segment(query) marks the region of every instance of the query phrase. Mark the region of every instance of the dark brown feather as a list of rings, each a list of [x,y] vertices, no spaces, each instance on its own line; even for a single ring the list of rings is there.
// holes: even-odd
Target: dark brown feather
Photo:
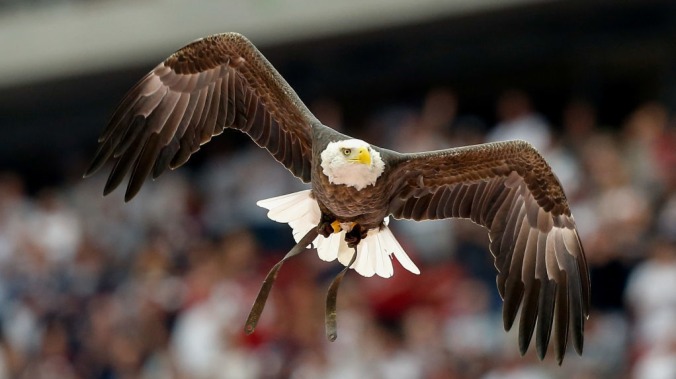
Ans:
[[[536,348],[538,356],[541,360],[546,356],[551,334],[552,327],[556,293],[557,291],[557,283],[553,280],[546,279],[539,295],[537,328],[536,333]]]
[[[204,144],[227,128],[237,129],[246,133],[261,147],[268,149],[272,155],[302,181],[309,182],[311,178],[312,138],[312,126],[319,123],[284,80],[256,48],[244,37],[235,33],[225,33],[198,40],[177,51],[140,80],[125,96],[99,138],[100,146],[84,176],[91,175],[100,169],[108,160],[117,159],[105,188],[106,194],[116,188],[128,173],[132,173],[125,197],[129,200],[137,193],[149,173],[156,178],[166,169],[179,167]]]
[[[402,154],[391,160],[392,171],[387,174],[393,189],[389,210],[394,217],[421,220],[449,218],[467,218],[489,229],[490,249],[496,261],[498,290],[504,301],[503,318],[505,329],[511,328],[521,307],[519,331],[519,347],[521,354],[525,353],[535,333],[538,356],[544,358],[552,334],[554,334],[556,359],[560,362],[565,354],[569,331],[578,354],[582,352],[584,323],[589,314],[590,283],[586,259],[564,194],[560,184],[543,158],[527,142],[511,141],[417,154]]]

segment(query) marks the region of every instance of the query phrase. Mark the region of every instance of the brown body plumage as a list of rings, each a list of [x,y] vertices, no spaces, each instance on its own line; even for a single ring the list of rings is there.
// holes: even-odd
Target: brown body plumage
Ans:
[[[166,169],[179,167],[203,144],[227,128],[237,129],[247,134],[302,181],[312,183],[312,194],[323,215],[315,232],[309,232],[290,255],[296,254],[319,233],[330,233],[330,221],[354,222],[365,231],[381,227],[385,217],[425,220],[452,218],[468,218],[488,229],[498,275],[498,289],[504,300],[503,317],[505,329],[511,328],[521,305],[519,340],[520,352],[525,352],[535,331],[538,355],[544,358],[551,333],[555,336],[555,352],[560,363],[563,358],[570,330],[577,351],[582,352],[584,322],[589,313],[590,284],[585,258],[570,210],[560,184],[543,158],[529,144],[519,141],[504,142],[415,154],[403,154],[372,146],[381,155],[385,169],[374,184],[360,190],[350,186],[333,184],[319,166],[322,153],[329,143],[350,138],[323,125],[314,117],[273,67],[247,39],[237,33],[226,33],[195,41],[172,55],[148,74],[125,96],[99,140],[100,146],[85,176],[91,175],[112,159],[115,163],[104,190],[107,194],[119,185],[127,173],[131,173],[125,197],[128,201],[138,192],[147,176],[157,177]],[[261,304],[257,301],[254,327],[267,295],[266,291]],[[269,291],[280,262],[265,284]]]

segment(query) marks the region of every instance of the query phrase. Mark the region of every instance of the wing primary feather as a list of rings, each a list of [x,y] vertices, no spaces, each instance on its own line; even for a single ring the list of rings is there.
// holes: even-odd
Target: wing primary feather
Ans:
[[[571,266],[577,266],[578,278],[580,279],[581,283],[580,293],[582,297],[582,312],[584,316],[589,316],[590,298],[590,282],[589,273],[586,260],[579,237],[575,229],[563,229],[562,234],[565,247],[569,254],[574,258],[574,262]]]
[[[226,117],[226,126],[231,126],[234,124],[237,111],[236,102],[236,87],[237,75],[231,70],[229,70],[228,74],[228,78],[227,85],[228,83],[227,92],[227,106],[229,111]]]
[[[578,265],[575,258],[572,254],[571,249],[577,247],[578,240],[573,234],[575,230],[565,229],[558,234],[560,235],[559,242],[556,246],[556,256],[560,266],[566,274],[568,286],[568,290],[571,323],[572,323],[573,341],[576,351],[581,354],[583,347],[583,335],[585,314],[584,310],[583,299],[585,294],[582,288],[582,276],[578,269]],[[567,242],[567,239],[572,239],[572,241]]]
[[[523,205],[523,199],[519,196],[512,205],[506,227],[505,228],[502,239],[500,242],[500,248],[495,251],[495,265],[500,273],[507,272],[512,258],[514,243],[522,226],[524,214]]]
[[[447,187],[439,190],[442,192],[442,196],[436,209],[435,219],[443,219],[448,217],[447,213],[449,210],[448,203],[451,198],[452,200],[452,195],[453,189]]]
[[[311,149],[306,147],[304,151],[305,153],[301,153],[302,165],[301,163],[302,171],[301,180],[307,183],[311,181],[312,161],[312,156]]]
[[[296,141],[296,143],[291,143],[291,151],[292,157],[290,166],[286,168],[302,171],[303,164],[304,158],[302,154],[301,148],[300,141]]]
[[[493,200],[491,205],[485,213],[485,225],[492,231],[504,231],[504,226],[501,228],[495,228],[494,224],[495,220],[505,220],[505,217],[497,217],[500,211],[503,210],[503,214],[507,210],[509,205],[511,205],[511,200],[513,196],[514,192],[504,186],[504,183],[500,181],[496,181],[496,188],[497,194]]]
[[[242,127],[242,130],[247,131],[255,141],[258,138],[260,130],[252,130],[252,126],[255,129],[255,122],[257,110],[257,102],[255,97],[252,91],[246,91],[245,101],[246,111],[246,125]]]
[[[408,199],[404,205],[404,207],[402,210],[402,212],[405,218],[410,218],[414,206],[418,199],[417,197],[412,197]]]
[[[161,147],[159,134],[153,133],[148,139],[140,154],[132,171],[127,187],[124,198],[126,202],[130,201],[139,191],[152,168]]]
[[[240,126],[240,130],[246,132],[244,128],[246,124],[247,120],[246,115],[246,98],[247,92],[243,85],[247,81],[239,76],[235,76],[236,80],[235,82],[234,95],[234,103],[237,110],[238,110],[235,115],[234,124],[238,125]]]
[[[462,218],[470,218],[473,202],[474,197],[477,190],[477,183],[472,183],[466,186],[467,190],[465,192],[462,196],[458,205],[458,216]]]
[[[521,314],[519,329],[519,349],[521,356],[525,355],[532,338],[538,313],[539,297],[541,282],[539,279],[533,281],[526,289],[524,297],[524,301]]]
[[[491,231],[498,232],[504,232],[507,228],[509,222],[510,216],[512,210],[519,198],[517,189],[507,187],[505,186],[503,190],[504,197],[500,204],[495,206],[499,208],[495,211],[495,215],[491,224]],[[493,223],[498,219],[502,226],[497,226]]]
[[[256,142],[261,146],[267,146],[268,151],[272,153],[271,149],[277,147],[276,145],[273,147],[274,142],[271,137],[275,135],[274,134],[270,126],[270,114],[264,109],[263,105],[259,101],[258,107],[260,108],[257,113],[261,118],[258,122],[262,131],[260,136]]]
[[[149,117],[148,120],[147,127],[149,131],[159,134],[160,140],[163,139],[169,140],[175,133],[179,123],[182,117],[188,102],[188,95],[174,92],[169,94],[167,101],[163,101]]]
[[[220,87],[218,103],[218,112],[216,115],[216,124],[213,131],[210,136],[205,139],[203,138],[200,144],[204,144],[211,140],[211,137],[221,134],[226,127],[225,121],[227,120],[228,114],[228,101],[227,97],[228,93],[228,85],[225,81],[225,78],[221,77],[219,80],[220,84],[219,87]]]
[[[287,133],[283,133],[282,138],[280,139],[279,160],[281,161],[285,161],[291,158],[289,155],[288,147],[290,146],[289,140],[290,136],[289,137]]]
[[[487,182],[483,180],[474,184],[475,188],[474,195],[471,200],[470,207],[471,207],[470,211],[469,218],[476,223],[482,224],[481,219],[481,211],[483,204],[483,200],[486,195],[486,191]]]
[[[193,149],[191,145],[194,134],[194,129],[187,129],[185,135],[180,141],[180,145],[179,149],[170,162],[168,166],[172,169],[176,169],[186,163],[193,151]]]
[[[140,99],[140,101],[136,103],[133,109],[135,115],[141,115],[147,117],[154,112],[156,108],[160,105],[167,94],[172,92],[166,87],[161,87],[159,90],[151,94]]]
[[[527,212],[527,217],[529,225],[534,228],[538,228],[538,215],[540,211],[540,208],[535,199],[533,194],[527,194],[525,197],[526,202],[525,204]]]
[[[546,355],[551,335],[555,302],[557,291],[557,284],[552,280],[547,279],[543,281],[543,285],[540,291],[538,305],[539,312],[538,317],[536,335],[536,349],[540,360],[543,360]]]
[[[108,140],[99,145],[93,159],[90,163],[83,176],[85,178],[89,177],[98,171],[108,160],[112,156],[113,150],[112,141]]]
[[[503,312],[503,319],[506,331],[510,329],[516,317],[518,309],[523,297],[525,286],[524,280],[522,277],[522,266],[525,264],[524,259],[525,251],[529,242],[532,238],[533,232],[528,226],[524,216],[522,216],[521,226],[514,246],[510,246],[510,251],[512,251],[512,256],[511,260],[505,262],[504,270],[501,271],[501,276],[506,277]]]
[[[216,97],[218,92],[216,88],[216,82],[211,82],[206,88],[204,103],[199,119],[195,120],[186,131],[187,134],[189,130],[191,133],[192,131],[191,135],[184,134],[185,138],[186,137],[194,138],[200,134],[203,129],[207,128],[207,124],[209,123],[212,118],[214,103],[214,97]],[[192,140],[189,142],[192,144]]]
[[[495,265],[496,268],[500,267],[498,261],[498,257],[508,252],[500,250],[504,239],[507,238],[505,232],[508,228],[510,219],[511,209],[517,206],[514,202],[519,200],[517,197],[515,201],[516,191],[511,189],[505,188],[504,193],[506,193],[505,197],[500,205],[490,229],[489,236],[491,240],[489,247],[491,253],[496,260]],[[499,221],[499,225],[494,224]],[[508,237],[513,239],[513,236]]]
[[[490,225],[487,221],[488,212],[491,208],[495,202],[499,194],[496,189],[501,187],[501,181],[494,179],[486,181],[485,187],[482,191],[482,195],[475,206],[477,207],[477,222],[481,225],[486,225],[490,230]]]
[[[178,140],[174,138],[169,144],[162,148],[157,159],[153,168],[152,174],[152,178],[155,179],[157,178],[168,168],[171,161],[180,148],[180,144]]]
[[[426,194],[418,199],[415,203],[411,212],[410,218],[416,220],[422,220],[426,217],[423,216],[427,213],[430,199],[430,194]]]
[[[231,76],[231,70],[227,69],[226,68],[221,79],[221,98],[223,113],[223,120],[222,127],[223,129],[227,128],[231,126],[227,121],[231,114],[235,114],[236,110],[232,105],[229,100],[229,92]]]
[[[571,310],[570,312],[573,342],[573,346],[578,354],[581,355],[583,351],[584,341],[584,326],[585,316],[583,313],[582,299],[579,295],[582,291],[580,280],[580,274],[577,270],[577,266],[573,261],[570,265],[574,268],[570,275],[571,279],[569,281],[570,304]],[[568,259],[573,260],[574,258],[568,256]]]
[[[445,217],[457,217],[456,203],[458,200],[460,192],[465,188],[464,184],[460,183],[461,184],[456,184],[453,188],[449,190],[448,198],[446,202],[445,209],[444,213]]]
[[[220,80],[213,83],[214,87],[212,90],[211,94],[209,109],[206,115],[206,119],[199,133],[199,139],[201,144],[208,142],[211,138],[214,133],[215,128],[217,123],[219,110],[220,106]]]
[[[558,279],[557,294],[555,303],[554,318],[554,331],[555,343],[554,345],[556,358],[559,365],[561,365],[566,351],[568,334],[569,309],[568,311],[569,297],[566,271],[561,271],[560,278]]]
[[[454,190],[452,196],[452,200],[451,213],[453,217],[460,217],[460,213],[459,209],[465,194],[467,191],[467,185],[464,183],[460,183]]]
[[[134,116],[131,125],[124,134],[120,134],[116,148],[113,156],[116,158],[121,156],[129,147],[133,143],[135,142],[137,137],[144,132],[148,121],[144,121],[140,126],[137,122],[140,118],[147,119],[158,107],[169,91],[165,87],[163,91],[158,91],[149,98],[145,98],[137,103],[138,109],[134,109]]]
[[[510,276],[507,279],[505,287],[504,303],[503,308],[503,326],[506,331],[510,330],[516,317],[524,292],[524,285],[519,279]]]
[[[113,167],[104,188],[104,196],[108,194],[113,190],[118,187],[134,162],[135,161],[144,145],[142,142],[146,139],[140,136],[137,138],[141,141],[138,141],[132,145],[131,149],[127,150],[117,161]]]
[[[248,129],[247,133],[257,145],[261,147],[266,147],[259,142],[265,130],[261,120],[262,115],[259,111],[259,104],[257,100],[252,96],[248,108],[247,124],[251,125]]]
[[[227,115],[227,101],[223,98],[225,91],[226,86],[223,82],[222,77],[220,80],[221,84],[219,92],[219,108],[217,114],[216,123],[212,132],[212,135],[202,139],[201,144],[203,144],[207,142],[214,136],[220,135],[226,127],[225,122]]]
[[[133,98],[134,101],[126,107],[119,106],[113,115],[106,128],[98,140],[99,143],[106,141],[115,141],[112,145],[116,145],[125,134],[129,127],[129,121],[134,118],[134,109],[137,103],[144,98]]]
[[[152,177],[157,178],[167,167],[174,153],[178,150],[176,138],[176,133],[181,123],[185,121],[187,111],[189,117],[193,110],[189,108],[194,108],[195,100],[194,96],[191,98],[189,94],[182,93],[173,110],[167,119],[164,125],[160,127],[161,129],[158,134],[157,148],[159,152],[154,156],[158,160],[149,163],[152,167]],[[151,131],[154,128],[150,127]]]
[[[445,186],[436,190],[431,197],[427,206],[425,218],[428,219],[435,219],[438,211],[440,207],[440,202],[446,190]]]
[[[521,356],[525,354],[532,338],[538,313],[538,301],[541,282],[537,275],[538,255],[544,252],[546,239],[546,235],[530,228],[529,236],[526,244],[522,267],[522,279],[525,285],[525,291],[519,329],[519,345]]]
[[[100,136],[97,142],[101,142],[108,139],[113,135],[118,134],[117,127],[121,125],[124,127],[125,123],[121,121],[129,118],[129,115],[133,110],[138,102],[142,100],[150,94],[143,94],[143,88],[154,74],[152,71],[147,74],[133,87],[126,94],[123,99],[117,107],[114,112],[106,127]],[[157,82],[161,83],[158,78],[156,78]]]
[[[505,228],[499,250],[500,254],[496,258],[496,266],[500,271],[502,268],[501,262],[510,261],[513,251],[513,246],[518,235],[517,233],[521,227],[521,223],[525,217],[524,200],[520,195],[513,201],[506,227]]]
[[[199,98],[202,91],[198,92],[189,94],[184,94],[188,99],[187,103],[183,112],[180,120],[172,134],[170,136],[168,133],[163,136],[161,143],[167,145],[170,141],[179,139],[183,134],[190,123],[194,115],[197,108]]]
[[[280,149],[283,143],[284,136],[282,131],[277,122],[270,114],[268,120],[270,127],[270,141],[268,144],[268,150],[273,156],[276,160],[281,161],[283,157],[280,153]]]
[[[186,120],[186,123],[181,125],[177,131],[177,137],[182,138],[189,129],[199,128],[206,116],[210,104],[209,97],[214,86],[210,85],[203,88],[198,92],[197,96],[197,100],[195,105],[195,109],[192,116],[189,120]]]
[[[575,258],[578,265],[578,271],[582,279],[582,301],[583,313],[585,317],[588,317],[590,313],[591,281],[587,265],[586,258],[583,252],[582,252],[580,257]]]

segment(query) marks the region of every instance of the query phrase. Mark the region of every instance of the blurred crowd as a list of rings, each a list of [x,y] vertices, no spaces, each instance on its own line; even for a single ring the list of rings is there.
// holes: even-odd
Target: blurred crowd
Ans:
[[[580,358],[571,350],[559,368],[550,352],[543,363],[536,358],[533,345],[524,358],[518,354],[516,330],[502,331],[501,304],[495,284],[495,272],[485,230],[467,221],[393,222],[389,225],[423,273],[416,277],[395,264],[395,275],[390,279],[364,278],[351,271],[345,277],[338,296],[338,339],[330,344],[324,334],[324,304],[327,286],[341,268],[338,263],[325,263],[309,250],[284,264],[258,328],[253,335],[244,334],[243,324],[266,272],[294,244],[288,226],[270,221],[255,201],[305,188],[253,142],[229,148],[208,157],[203,164],[175,171],[147,183],[136,198],[125,205],[121,190],[103,198],[104,173],[28,195],[20,172],[0,173],[0,378],[96,378],[100,379],[211,378],[349,378],[382,379],[407,378],[509,379],[514,378],[676,378],[676,125],[666,106],[658,102],[638,104],[620,125],[598,125],[595,104],[577,99],[563,106],[555,124],[538,113],[527,93],[517,90],[505,91],[496,102],[495,126],[484,121],[494,116],[464,114],[456,93],[446,87],[429,90],[422,103],[384,107],[355,125],[344,125],[340,104],[326,99],[312,104],[313,112],[326,124],[383,147],[409,152],[520,138],[533,143],[548,160],[564,186],[579,229],[591,271],[593,311],[586,325],[584,354]]]

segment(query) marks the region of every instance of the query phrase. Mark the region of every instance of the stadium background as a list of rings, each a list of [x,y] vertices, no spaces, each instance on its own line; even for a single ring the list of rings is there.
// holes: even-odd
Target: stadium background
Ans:
[[[2,0],[0,12],[0,378],[676,378],[676,129],[673,116],[676,96],[676,4],[668,1],[500,1],[370,0],[335,2],[258,0],[183,2],[175,0],[116,1],[106,0]],[[411,151],[461,145],[514,136],[523,129],[554,167],[568,194],[592,271],[592,316],[587,324],[585,352],[581,359],[571,351],[560,369],[550,357],[538,363],[533,351],[519,358],[515,334],[503,332],[492,264],[484,231],[466,222],[393,223],[398,237],[423,272],[417,277],[396,266],[392,279],[346,277],[339,296],[339,338],[333,345],[324,340],[323,301],[326,287],[339,268],[308,253],[285,265],[256,334],[245,337],[242,325],[264,274],[292,243],[288,227],[270,222],[254,201],[303,188],[290,175],[244,136],[230,131],[208,143],[184,168],[148,183],[136,199],[125,205],[120,192],[101,198],[105,174],[83,181],[81,175],[105,122],[126,90],[164,57],[195,38],[223,31],[237,31],[251,38],[324,123],[385,147]]]

